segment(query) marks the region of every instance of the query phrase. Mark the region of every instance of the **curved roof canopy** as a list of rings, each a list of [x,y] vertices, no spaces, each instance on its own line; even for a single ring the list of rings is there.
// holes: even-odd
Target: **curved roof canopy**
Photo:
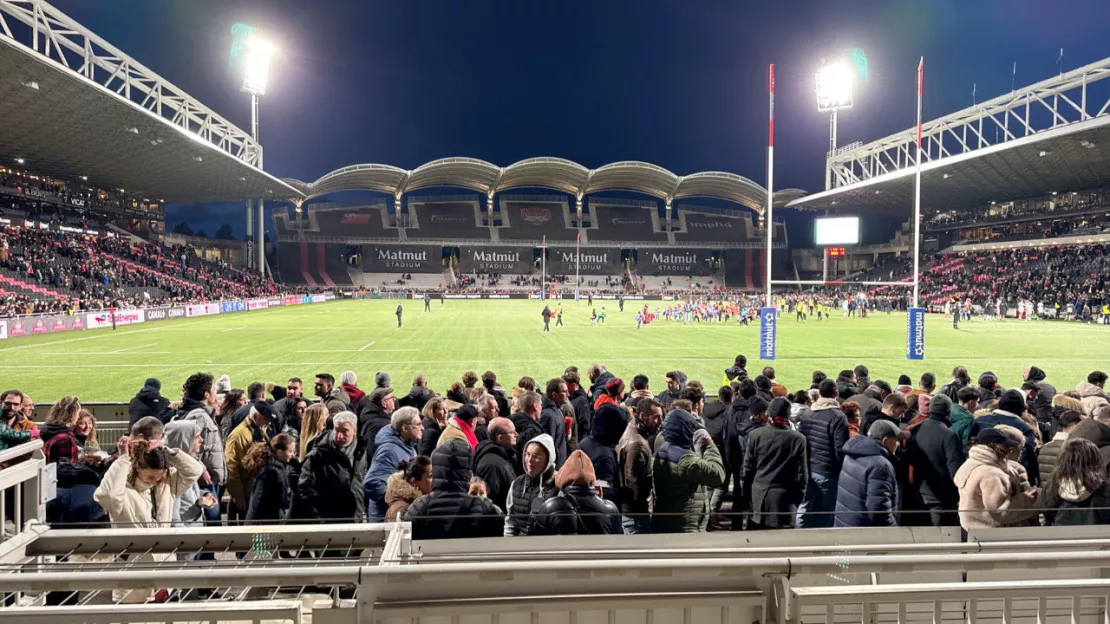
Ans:
[[[545,188],[579,197],[596,192],[621,190],[642,193],[667,201],[696,197],[708,197],[737,203],[762,215],[766,205],[766,190],[760,185],[739,175],[723,172],[703,172],[679,176],[659,166],[637,161],[617,162],[592,170],[572,161],[558,158],[542,157],[523,160],[506,167],[499,167],[483,160],[468,158],[447,158],[430,162],[410,171],[383,164],[360,164],[337,169],[310,183],[288,178],[283,181],[311,198],[342,191],[369,190],[399,196],[404,193],[430,187],[451,186],[465,188],[488,195],[516,188]],[[787,189],[774,193],[774,206],[782,206],[805,195],[805,190]]]

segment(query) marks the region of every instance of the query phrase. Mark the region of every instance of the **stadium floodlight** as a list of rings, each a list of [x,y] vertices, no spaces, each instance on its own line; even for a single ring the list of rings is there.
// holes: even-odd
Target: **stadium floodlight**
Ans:
[[[845,62],[841,61],[823,64],[816,74],[816,87],[818,112],[826,112],[845,109],[850,109],[853,105],[853,71]]]
[[[242,90],[255,96],[264,95],[266,90],[270,63],[275,51],[274,46],[268,42],[258,38],[252,37],[246,41],[248,50],[244,67],[244,78]]]
[[[16,158],[15,161],[17,164],[21,165],[25,164],[25,159],[21,158]]]

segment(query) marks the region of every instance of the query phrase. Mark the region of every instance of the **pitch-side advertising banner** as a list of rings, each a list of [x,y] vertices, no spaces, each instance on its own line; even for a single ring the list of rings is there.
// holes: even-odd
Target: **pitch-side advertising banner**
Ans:
[[[311,295],[310,303],[320,303],[325,302],[325,296],[322,294]]]
[[[462,247],[460,251],[459,270],[464,273],[482,273],[521,274],[532,272],[532,249],[528,247]]]
[[[389,273],[393,272],[410,273],[438,273],[442,271],[442,247],[437,245],[372,245],[363,245],[363,271],[370,272]]]
[[[248,309],[246,301],[226,301],[219,304],[220,313],[228,313],[245,311]]]
[[[269,306],[269,300],[265,299],[255,299],[247,302],[249,310],[263,309],[267,309]]]
[[[136,309],[132,310],[117,310],[114,314],[114,322],[116,326],[129,325],[143,323],[145,320],[145,310],[141,309]],[[113,314],[107,311],[91,313],[87,314],[86,326],[90,329],[94,329],[113,326]]]
[[[293,305],[298,305],[302,303],[302,296],[293,295],[284,297],[284,305],[290,306]]]
[[[777,308],[771,307],[765,307],[760,310],[761,325],[760,328],[760,360],[775,360],[777,347],[776,343],[777,337]]]
[[[186,306],[186,316],[191,317],[220,314],[220,303],[204,303],[202,304],[195,304]]]
[[[268,300],[268,307],[279,307],[285,304],[283,298],[272,298]]]
[[[609,275],[621,273],[621,252],[619,248],[585,248],[577,252],[572,248],[552,248],[548,250],[547,267],[549,274],[556,275],[574,275],[577,266],[579,274],[592,275]]]
[[[925,347],[925,312],[924,308],[909,308],[907,311],[907,359],[912,360],[923,360]]]
[[[8,339],[8,321],[0,321],[0,339]]]

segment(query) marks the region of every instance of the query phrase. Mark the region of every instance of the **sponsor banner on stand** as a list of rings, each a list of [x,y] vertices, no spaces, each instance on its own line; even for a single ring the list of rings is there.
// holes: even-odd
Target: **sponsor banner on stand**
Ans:
[[[178,318],[184,318],[188,316],[187,312],[187,308],[183,306],[177,306],[169,309],[167,314],[167,318],[171,319]]]
[[[0,339],[8,339],[8,321],[0,321]]]
[[[408,273],[438,273],[442,271],[442,247],[435,245],[382,245],[372,244],[363,246],[363,271],[368,272],[391,273],[397,272]]]
[[[297,305],[301,304],[302,300],[301,296],[292,295],[294,296],[288,296],[284,297],[284,305],[290,306],[293,305]]]
[[[219,303],[219,313],[229,313],[246,311],[248,309],[246,301],[227,301]]]
[[[169,308],[163,307],[158,308],[146,308],[146,317],[147,321],[163,320],[169,317]]]
[[[81,315],[53,315],[44,317],[36,321],[32,329],[33,334],[48,332],[55,333],[70,331],[79,331],[85,329],[85,324]]]
[[[272,298],[268,300],[268,307],[279,307],[285,304],[283,298]]]
[[[313,300],[311,295],[303,295],[302,294],[300,303],[303,304],[309,304],[313,303]]]
[[[119,326],[137,324],[145,322],[145,310],[141,309],[133,309],[131,310],[117,310],[114,314],[114,325]],[[107,311],[89,313],[87,316],[86,326],[91,329],[113,326],[113,314]]]
[[[584,248],[577,252],[572,248],[549,248],[546,267],[550,275],[575,275],[577,262],[578,273],[586,275],[612,275],[621,273],[621,250],[617,248]]]
[[[707,260],[712,257],[712,251],[705,249],[681,248],[639,248],[637,254],[637,264],[641,274],[647,275],[678,275],[691,276],[704,275],[709,273]]]
[[[28,334],[28,328],[24,326],[24,321],[19,319],[14,319],[10,322],[9,335],[12,337],[20,337]]]
[[[533,256],[532,249],[528,247],[460,247],[459,271],[463,273],[485,273],[524,274],[533,272]]]
[[[311,295],[310,303],[321,303],[326,301],[325,296],[322,294]]]
[[[247,302],[249,310],[266,309],[269,307],[269,300],[265,299],[254,299]]]
[[[186,306],[186,316],[191,317],[220,314],[220,303],[204,303],[202,304],[194,304]]]
[[[327,301],[332,301],[336,299],[336,293],[334,292],[328,292],[324,294],[324,300]]]

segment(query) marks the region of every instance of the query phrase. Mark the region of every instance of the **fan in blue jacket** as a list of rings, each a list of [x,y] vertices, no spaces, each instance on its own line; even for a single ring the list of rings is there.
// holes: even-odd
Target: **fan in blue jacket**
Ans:
[[[897,513],[899,506],[896,472],[890,458],[906,434],[890,421],[880,420],[873,424],[867,435],[858,435],[850,439],[843,447],[844,458],[838,482],[834,527],[869,527],[898,526]]]
[[[375,447],[374,454],[363,481],[363,488],[367,503],[367,522],[382,522],[388,507],[384,498],[389,477],[398,470],[398,462],[416,457],[416,445],[422,437],[423,425],[420,414],[415,407],[405,406],[392,413],[390,425],[379,430],[375,438]]]

